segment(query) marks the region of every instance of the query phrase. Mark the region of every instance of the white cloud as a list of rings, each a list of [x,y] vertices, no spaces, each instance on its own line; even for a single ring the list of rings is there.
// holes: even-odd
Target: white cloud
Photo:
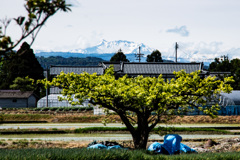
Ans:
[[[172,29],[169,29],[165,32],[169,32],[178,34],[184,37],[190,36],[189,35],[189,31],[188,31],[186,26],[177,27],[176,25],[176,27]]]
[[[79,49],[77,48],[85,49],[85,48],[94,46],[98,44],[102,41],[103,37],[104,36],[100,33],[98,33],[94,31],[92,32],[91,32],[89,36],[80,35],[77,40],[76,45],[76,47],[74,48]]]
[[[240,53],[240,49],[230,50],[232,51],[227,51],[224,49],[223,48],[223,44],[224,43],[215,41],[216,42],[205,43],[207,42],[200,42],[196,43],[190,42],[178,42],[178,46],[179,46],[178,50],[177,54],[178,53],[177,57],[185,60],[187,61],[204,62],[202,61],[208,62],[212,61],[217,57],[219,57],[223,55],[229,55],[229,59],[230,58],[234,57],[231,55],[236,55],[236,53]],[[175,54],[174,47],[165,52],[163,52],[163,56],[166,55],[167,59],[175,60]]]

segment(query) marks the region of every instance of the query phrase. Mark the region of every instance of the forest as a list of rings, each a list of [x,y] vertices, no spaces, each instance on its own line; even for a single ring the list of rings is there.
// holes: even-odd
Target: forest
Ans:
[[[103,59],[94,57],[78,58],[80,57],[72,57],[66,58],[59,56],[53,57],[55,56],[46,57],[40,56],[42,57],[36,57],[38,61],[43,68],[45,70],[48,66],[48,68],[52,65],[63,65],[80,66],[95,66],[99,64],[99,63],[104,61]]]

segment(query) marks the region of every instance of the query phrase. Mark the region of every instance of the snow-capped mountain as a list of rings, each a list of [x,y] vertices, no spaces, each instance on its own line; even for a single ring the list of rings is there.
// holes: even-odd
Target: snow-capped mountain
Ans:
[[[147,46],[142,43],[137,43],[129,41],[123,40],[114,41],[110,41],[102,40],[102,42],[95,46],[83,49],[75,49],[70,51],[70,52],[75,53],[92,54],[99,53],[97,54],[116,53],[120,48],[124,53],[125,54],[135,54],[139,52],[139,47],[141,47],[141,53],[145,55],[150,54],[154,49]]]
[[[131,41],[123,40],[110,41],[102,40],[98,45],[90,47],[83,49],[81,48],[68,51],[41,51],[35,52],[37,56],[41,57],[41,56],[45,57],[54,56],[61,56],[66,58],[71,57],[80,57],[84,58],[89,57],[94,57],[101,58],[104,60],[109,61],[111,57],[121,49],[124,54],[126,54],[127,59],[131,62],[138,62],[137,57],[136,59],[136,54],[139,53],[139,46],[140,48],[140,53],[144,55],[141,58],[141,62],[146,62],[146,59],[147,55],[151,54],[155,49],[147,46],[145,44],[141,43],[136,43]],[[163,58],[165,58],[164,55]]]

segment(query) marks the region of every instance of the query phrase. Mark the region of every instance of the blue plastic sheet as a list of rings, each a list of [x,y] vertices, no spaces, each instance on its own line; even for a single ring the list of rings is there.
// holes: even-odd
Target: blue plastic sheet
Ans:
[[[88,147],[86,148],[91,149],[119,149],[123,148],[119,145],[108,146],[98,143],[100,144],[95,144],[91,145]]]
[[[164,137],[164,142],[163,147],[167,150],[170,155],[176,153],[180,151],[180,143],[182,139],[182,137],[177,134],[169,134]]]
[[[197,152],[193,149],[192,149],[186,145],[181,143],[182,137],[177,134],[169,134],[164,137],[164,143],[162,144],[158,142],[155,142],[151,144],[148,148],[149,151],[152,151],[156,153],[163,154],[168,154],[170,155],[180,153],[188,153]]]
[[[162,153],[162,148],[163,150],[162,145],[162,144],[158,142],[155,142],[151,144],[148,148],[149,151],[153,151],[157,153]]]
[[[93,149],[107,149],[107,147],[105,145],[101,144],[96,144],[92,145],[86,148]]]
[[[183,153],[195,153],[193,152],[197,153],[197,151],[182,143],[180,143],[180,152]]]

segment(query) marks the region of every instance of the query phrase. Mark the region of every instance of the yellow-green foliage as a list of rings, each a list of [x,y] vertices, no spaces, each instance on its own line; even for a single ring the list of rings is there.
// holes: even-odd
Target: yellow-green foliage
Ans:
[[[63,95],[66,95],[68,100],[75,104],[79,102],[72,102],[73,95],[78,99],[80,104],[85,99],[90,99],[91,103],[99,105],[107,109],[112,110],[120,116],[123,122],[134,137],[138,137],[134,142],[141,141],[140,143],[146,143],[146,141],[140,138],[138,136],[145,138],[158,122],[165,122],[162,118],[163,115],[171,116],[179,113],[188,111],[189,107],[204,107],[202,109],[204,113],[213,117],[215,116],[219,108],[216,99],[217,95],[221,92],[231,92],[232,88],[229,84],[232,80],[232,78],[226,78],[222,81],[218,80],[214,77],[200,78],[199,72],[194,72],[189,74],[184,71],[174,73],[177,78],[170,81],[165,81],[160,74],[159,78],[151,77],[147,77],[139,76],[134,78],[130,78],[126,75],[117,79],[115,78],[113,69],[111,66],[105,73],[104,75],[97,76],[97,74],[90,74],[86,73],[78,74],[71,73],[65,74],[63,72],[47,84],[59,87],[63,89]],[[211,102],[211,104],[207,106],[207,102]],[[133,128],[135,124],[137,124],[137,128]],[[144,148],[143,146],[137,147]]]

